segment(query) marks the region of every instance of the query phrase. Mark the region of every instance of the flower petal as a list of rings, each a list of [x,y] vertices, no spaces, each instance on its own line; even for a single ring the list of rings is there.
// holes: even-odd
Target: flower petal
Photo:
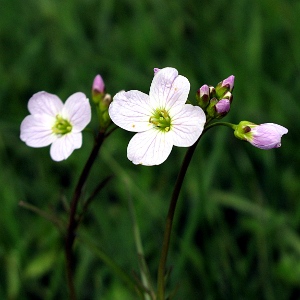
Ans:
[[[91,107],[89,101],[83,93],[79,92],[77,92],[70,96],[66,101],[64,106],[62,110],[62,117],[65,118],[70,121],[70,122],[72,126],[73,127],[72,132],[79,132],[83,130],[88,124],[91,120]]]
[[[288,133],[288,130],[284,127],[280,125],[272,123],[265,123],[257,126],[252,129],[252,138],[249,139],[249,141],[252,145],[261,149],[267,150],[280,147],[281,145],[281,139],[282,135]]]
[[[47,146],[51,144],[57,137],[54,133],[53,135],[52,127],[55,122],[55,118],[51,117],[47,114],[40,114],[36,115],[29,115],[22,121],[20,129],[21,133],[20,134],[20,139],[25,142],[28,146],[37,148]]]
[[[150,97],[151,105],[156,108],[163,108],[167,110],[176,105],[182,105],[186,102],[190,88],[190,84],[187,78],[183,76],[179,75],[177,70],[173,68],[168,67],[163,69],[156,73],[152,81],[150,89]]]
[[[115,95],[112,102],[109,107],[109,113],[110,117],[115,124],[124,129],[133,132],[140,132],[145,131],[149,129],[153,126],[149,121],[150,117],[153,112],[149,102],[149,97],[148,95],[136,90],[132,90],[127,92],[123,91],[120,92]]]
[[[28,103],[28,109],[31,114],[46,114],[54,117],[62,111],[63,105],[62,101],[55,95],[43,91],[35,94],[31,97]]]
[[[129,143],[127,150],[127,158],[135,164],[141,164],[147,166],[158,165],[162,163],[166,160],[169,155],[171,151],[173,146],[172,139],[172,135],[155,129],[152,129],[147,131],[138,133],[133,136]]]
[[[275,130],[279,133],[277,134],[283,135],[288,133],[288,129],[283,126],[279,125],[280,124],[270,123],[265,123],[261,125],[266,125],[274,128],[274,130]]]
[[[182,107],[182,109],[173,116],[171,123],[172,123],[170,132],[174,133],[173,134],[173,145],[181,147],[188,147],[193,145],[197,140],[200,136],[203,130],[206,120],[205,112],[199,107],[187,104]],[[172,111],[171,109],[170,115]]]
[[[61,161],[67,159],[72,153],[75,149],[79,149],[81,147],[82,143],[82,133],[80,132],[78,133],[72,133],[66,134],[57,139],[53,142],[51,146],[50,151],[51,158],[55,161]]]

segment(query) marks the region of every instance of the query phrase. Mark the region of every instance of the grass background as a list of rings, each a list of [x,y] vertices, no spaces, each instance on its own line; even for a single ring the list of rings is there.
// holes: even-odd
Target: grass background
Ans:
[[[281,148],[268,151],[259,150],[234,138],[233,133],[228,128],[214,128],[199,144],[186,178],[177,209],[168,264],[173,267],[169,287],[180,284],[176,299],[290,299],[300,293],[300,220],[299,185],[300,174],[299,129],[300,105],[298,99],[300,92],[300,2],[295,0],[215,0],[207,1],[185,0],[170,1],[154,0],[135,1],[123,0],[74,0],[70,1],[48,0],[0,0],[0,186],[0,299],[67,299],[62,236],[49,221],[17,205],[22,200],[66,218],[61,199],[68,200],[92,145],[92,137],[85,133],[83,147],[75,152],[67,161],[56,163],[50,160],[49,148],[35,149],[27,147],[19,138],[19,125],[27,113],[27,101],[35,92],[43,90],[56,94],[63,100],[76,91],[85,92],[89,97],[93,77],[99,73],[104,77],[108,93],[113,94],[122,89],[137,89],[147,93],[153,76],[153,67],[174,66],[191,81],[190,100],[203,83],[214,85],[230,75],[235,74],[234,101],[229,115],[224,120],[235,123],[245,119],[257,123],[272,122],[281,124],[289,129],[288,135],[284,136]],[[116,175],[93,203],[81,231],[112,256],[119,265],[130,273],[139,272],[127,199],[133,199],[140,228],[146,258],[154,281],[158,262],[169,198],[186,149],[174,148],[168,160],[162,165],[151,168],[133,165],[126,159],[126,147],[132,133],[118,130],[108,139],[94,168],[86,188],[87,195],[108,174]],[[75,277],[79,299],[134,299],[134,295],[86,243],[77,243],[76,248],[77,267]]]

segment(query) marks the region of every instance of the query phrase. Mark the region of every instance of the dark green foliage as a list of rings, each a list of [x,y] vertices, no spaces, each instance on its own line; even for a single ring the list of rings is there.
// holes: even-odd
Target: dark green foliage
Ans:
[[[121,0],[76,0],[70,1],[48,0],[0,0],[0,180],[1,184],[0,237],[0,299],[67,299],[63,247],[63,240],[59,232],[49,221],[17,205],[21,201],[25,201],[66,220],[62,198],[69,201],[80,172],[92,147],[92,138],[85,132],[83,148],[75,151],[67,161],[59,163],[51,161],[48,148],[38,149],[29,148],[19,140],[19,125],[27,113],[27,101],[35,92],[43,90],[56,94],[64,100],[73,92],[82,91],[89,96],[93,79],[98,72],[104,78],[108,92],[113,94],[122,89],[137,89],[147,93],[153,76],[153,67],[175,66],[191,83],[190,101],[194,101],[197,88],[205,83],[214,85],[231,74],[235,75],[234,99],[230,113],[225,119],[234,123],[245,120],[261,123],[269,122],[278,123],[288,128],[290,133],[283,137],[281,149],[266,151],[257,149],[236,139],[228,128],[214,128],[200,141],[186,178],[177,209],[168,264],[172,269],[168,290],[180,284],[176,299],[289,299],[300,290],[300,198],[299,104],[300,84],[300,1],[270,0],[219,0],[207,1],[185,0],[174,1],[152,0],[137,1]],[[154,167],[133,166],[126,158],[126,146],[132,134],[118,129],[105,143],[85,189],[87,198],[95,186],[109,174],[115,173],[115,176],[92,204],[79,234],[87,234],[126,271],[139,273],[138,262],[132,232],[132,224],[128,208],[128,196],[132,197],[137,213],[146,258],[155,283],[166,213],[173,185],[186,149],[174,148],[168,160],[160,166]],[[77,263],[75,279],[79,299],[133,299],[134,295],[125,285],[82,241],[75,244]]]

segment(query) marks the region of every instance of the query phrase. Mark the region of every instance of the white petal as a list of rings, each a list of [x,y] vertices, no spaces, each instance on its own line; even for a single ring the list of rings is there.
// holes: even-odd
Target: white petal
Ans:
[[[188,147],[193,145],[197,140],[200,136],[203,130],[206,120],[205,114],[201,108],[197,106],[189,105],[191,104],[187,104],[182,107],[182,109],[173,116],[171,115],[172,109],[169,114],[172,116],[171,127],[171,131],[169,131],[173,133],[173,142],[175,146],[184,147]]]
[[[53,142],[51,146],[50,151],[51,158],[55,161],[59,161],[67,159],[72,153],[74,150],[80,148],[82,144],[82,133],[70,133],[62,136]]]
[[[51,144],[57,137],[54,133],[53,135],[52,127],[55,122],[55,118],[50,116],[46,114],[40,114],[36,115],[29,115],[22,121],[20,129],[21,133],[20,134],[20,139],[25,142],[28,146],[37,148],[47,146]]]
[[[124,129],[130,131],[135,132],[139,132],[147,130],[153,126],[149,121],[150,118],[153,113],[153,110],[150,105],[148,95],[136,90],[132,90],[127,92],[123,91],[120,92],[115,95],[112,102],[109,107],[109,113],[110,117],[115,124]]]
[[[46,114],[54,117],[62,111],[63,105],[62,101],[55,95],[43,91],[35,94],[31,97],[28,103],[28,109],[31,114]]]
[[[91,107],[89,101],[83,93],[79,92],[77,92],[69,97],[66,101],[64,106],[62,110],[62,117],[65,118],[70,121],[70,122],[73,127],[72,132],[79,132],[83,130],[88,124],[91,120]]]
[[[175,105],[182,105],[186,102],[190,88],[190,84],[187,78],[183,76],[179,75],[177,70],[173,68],[167,67],[157,72],[152,81],[150,89],[150,97],[151,105],[157,108],[164,108],[168,110]]]
[[[172,149],[173,145],[172,141],[172,137],[169,133],[165,133],[155,129],[152,129],[147,131],[138,133],[134,135],[130,141],[127,149],[127,153],[128,159],[132,161],[135,164],[141,164],[147,166],[158,165],[162,163],[166,160],[170,153]]]

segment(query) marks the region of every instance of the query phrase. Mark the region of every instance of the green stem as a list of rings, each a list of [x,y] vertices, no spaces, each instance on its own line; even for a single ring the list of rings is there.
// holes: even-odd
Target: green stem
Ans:
[[[213,122],[215,123],[211,123],[211,124],[206,126],[202,134],[211,128],[217,126],[225,126],[230,128],[234,130],[236,129],[237,125],[231,123],[225,122]]]
[[[69,299],[76,300],[76,295],[73,276],[74,261],[74,257],[72,249],[74,243],[75,237],[75,233],[78,223],[77,217],[76,216],[78,203],[81,195],[83,187],[87,179],[90,172],[92,166],[94,162],[97,157],[99,150],[105,138],[105,132],[101,131],[97,135],[94,146],[90,155],[84,167],[74,191],[73,197],[71,202],[70,209],[69,219],[65,242],[65,248],[66,266],[67,278],[69,293]]]
[[[165,300],[165,279],[164,281],[165,273],[165,269],[168,252],[169,248],[170,238],[175,210],[178,198],[182,185],[186,172],[192,157],[200,138],[199,138],[195,144],[188,149],[176,181],[175,186],[170,203],[169,209],[166,221],[164,236],[161,255],[160,260],[158,271],[157,292],[157,300]]]
[[[201,138],[204,134],[206,132],[211,128],[218,125],[226,126],[232,128],[236,125],[224,122],[217,122],[206,126],[203,131],[201,136],[199,138],[187,151],[177,178],[171,199],[166,221],[164,236],[161,255],[158,269],[157,290],[157,300],[165,300],[165,279],[164,281],[166,264],[168,253],[171,233],[173,221],[174,216],[177,202],[184,178],[193,155],[196,148]]]

